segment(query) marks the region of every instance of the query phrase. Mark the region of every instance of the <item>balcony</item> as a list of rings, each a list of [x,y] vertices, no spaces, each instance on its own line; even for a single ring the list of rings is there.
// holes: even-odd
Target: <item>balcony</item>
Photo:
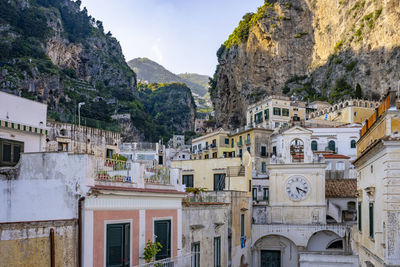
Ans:
[[[103,159],[97,161],[97,166],[96,170],[95,181],[104,182],[111,182],[128,183],[132,183],[132,178],[130,174],[131,164],[126,161],[110,159]]]
[[[210,144],[209,148],[213,149],[217,149],[217,145],[215,144]]]
[[[140,264],[133,267],[170,267],[175,266],[180,267],[187,266],[191,266],[192,262],[200,257],[199,252],[190,252],[192,253],[183,254],[179,256],[175,257],[168,258],[143,264]]]
[[[242,141],[238,141],[237,144],[238,147],[241,147],[243,145]]]
[[[250,145],[251,144],[251,140],[250,139],[246,139],[245,142],[246,145]]]
[[[158,166],[154,167],[146,167],[145,172],[145,183],[149,184],[166,185],[170,185],[170,169],[166,167]]]

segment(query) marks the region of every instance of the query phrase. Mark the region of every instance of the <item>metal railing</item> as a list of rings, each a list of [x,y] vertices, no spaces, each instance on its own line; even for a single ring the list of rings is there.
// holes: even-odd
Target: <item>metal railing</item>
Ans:
[[[193,252],[191,253],[185,254],[175,257],[168,258],[143,264],[137,265],[134,267],[190,267],[193,259],[193,262],[195,258],[198,253]]]

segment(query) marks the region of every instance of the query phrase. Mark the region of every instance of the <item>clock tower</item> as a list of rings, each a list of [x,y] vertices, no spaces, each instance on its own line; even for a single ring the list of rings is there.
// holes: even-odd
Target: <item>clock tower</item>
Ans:
[[[295,126],[278,135],[271,138],[271,146],[274,150],[274,154],[268,166],[270,187],[270,211],[268,215],[268,221],[271,223],[296,224],[326,224],[325,178],[325,172],[326,164],[319,162],[318,157],[314,157],[311,147],[311,131],[298,126]]]

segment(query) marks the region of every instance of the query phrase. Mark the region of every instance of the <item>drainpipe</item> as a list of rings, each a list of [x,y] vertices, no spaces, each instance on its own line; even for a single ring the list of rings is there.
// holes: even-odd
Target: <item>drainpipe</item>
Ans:
[[[80,197],[78,201],[78,267],[81,267],[82,265],[82,203],[85,199],[85,197]]]
[[[54,230],[52,227],[50,230],[50,253],[51,267],[55,267],[55,245],[54,234]]]

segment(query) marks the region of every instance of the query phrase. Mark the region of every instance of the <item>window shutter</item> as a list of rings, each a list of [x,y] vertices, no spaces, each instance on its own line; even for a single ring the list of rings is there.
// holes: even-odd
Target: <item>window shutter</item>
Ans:
[[[107,225],[107,267],[114,267],[121,266],[123,258],[123,225],[121,224],[118,224],[114,225]]]

